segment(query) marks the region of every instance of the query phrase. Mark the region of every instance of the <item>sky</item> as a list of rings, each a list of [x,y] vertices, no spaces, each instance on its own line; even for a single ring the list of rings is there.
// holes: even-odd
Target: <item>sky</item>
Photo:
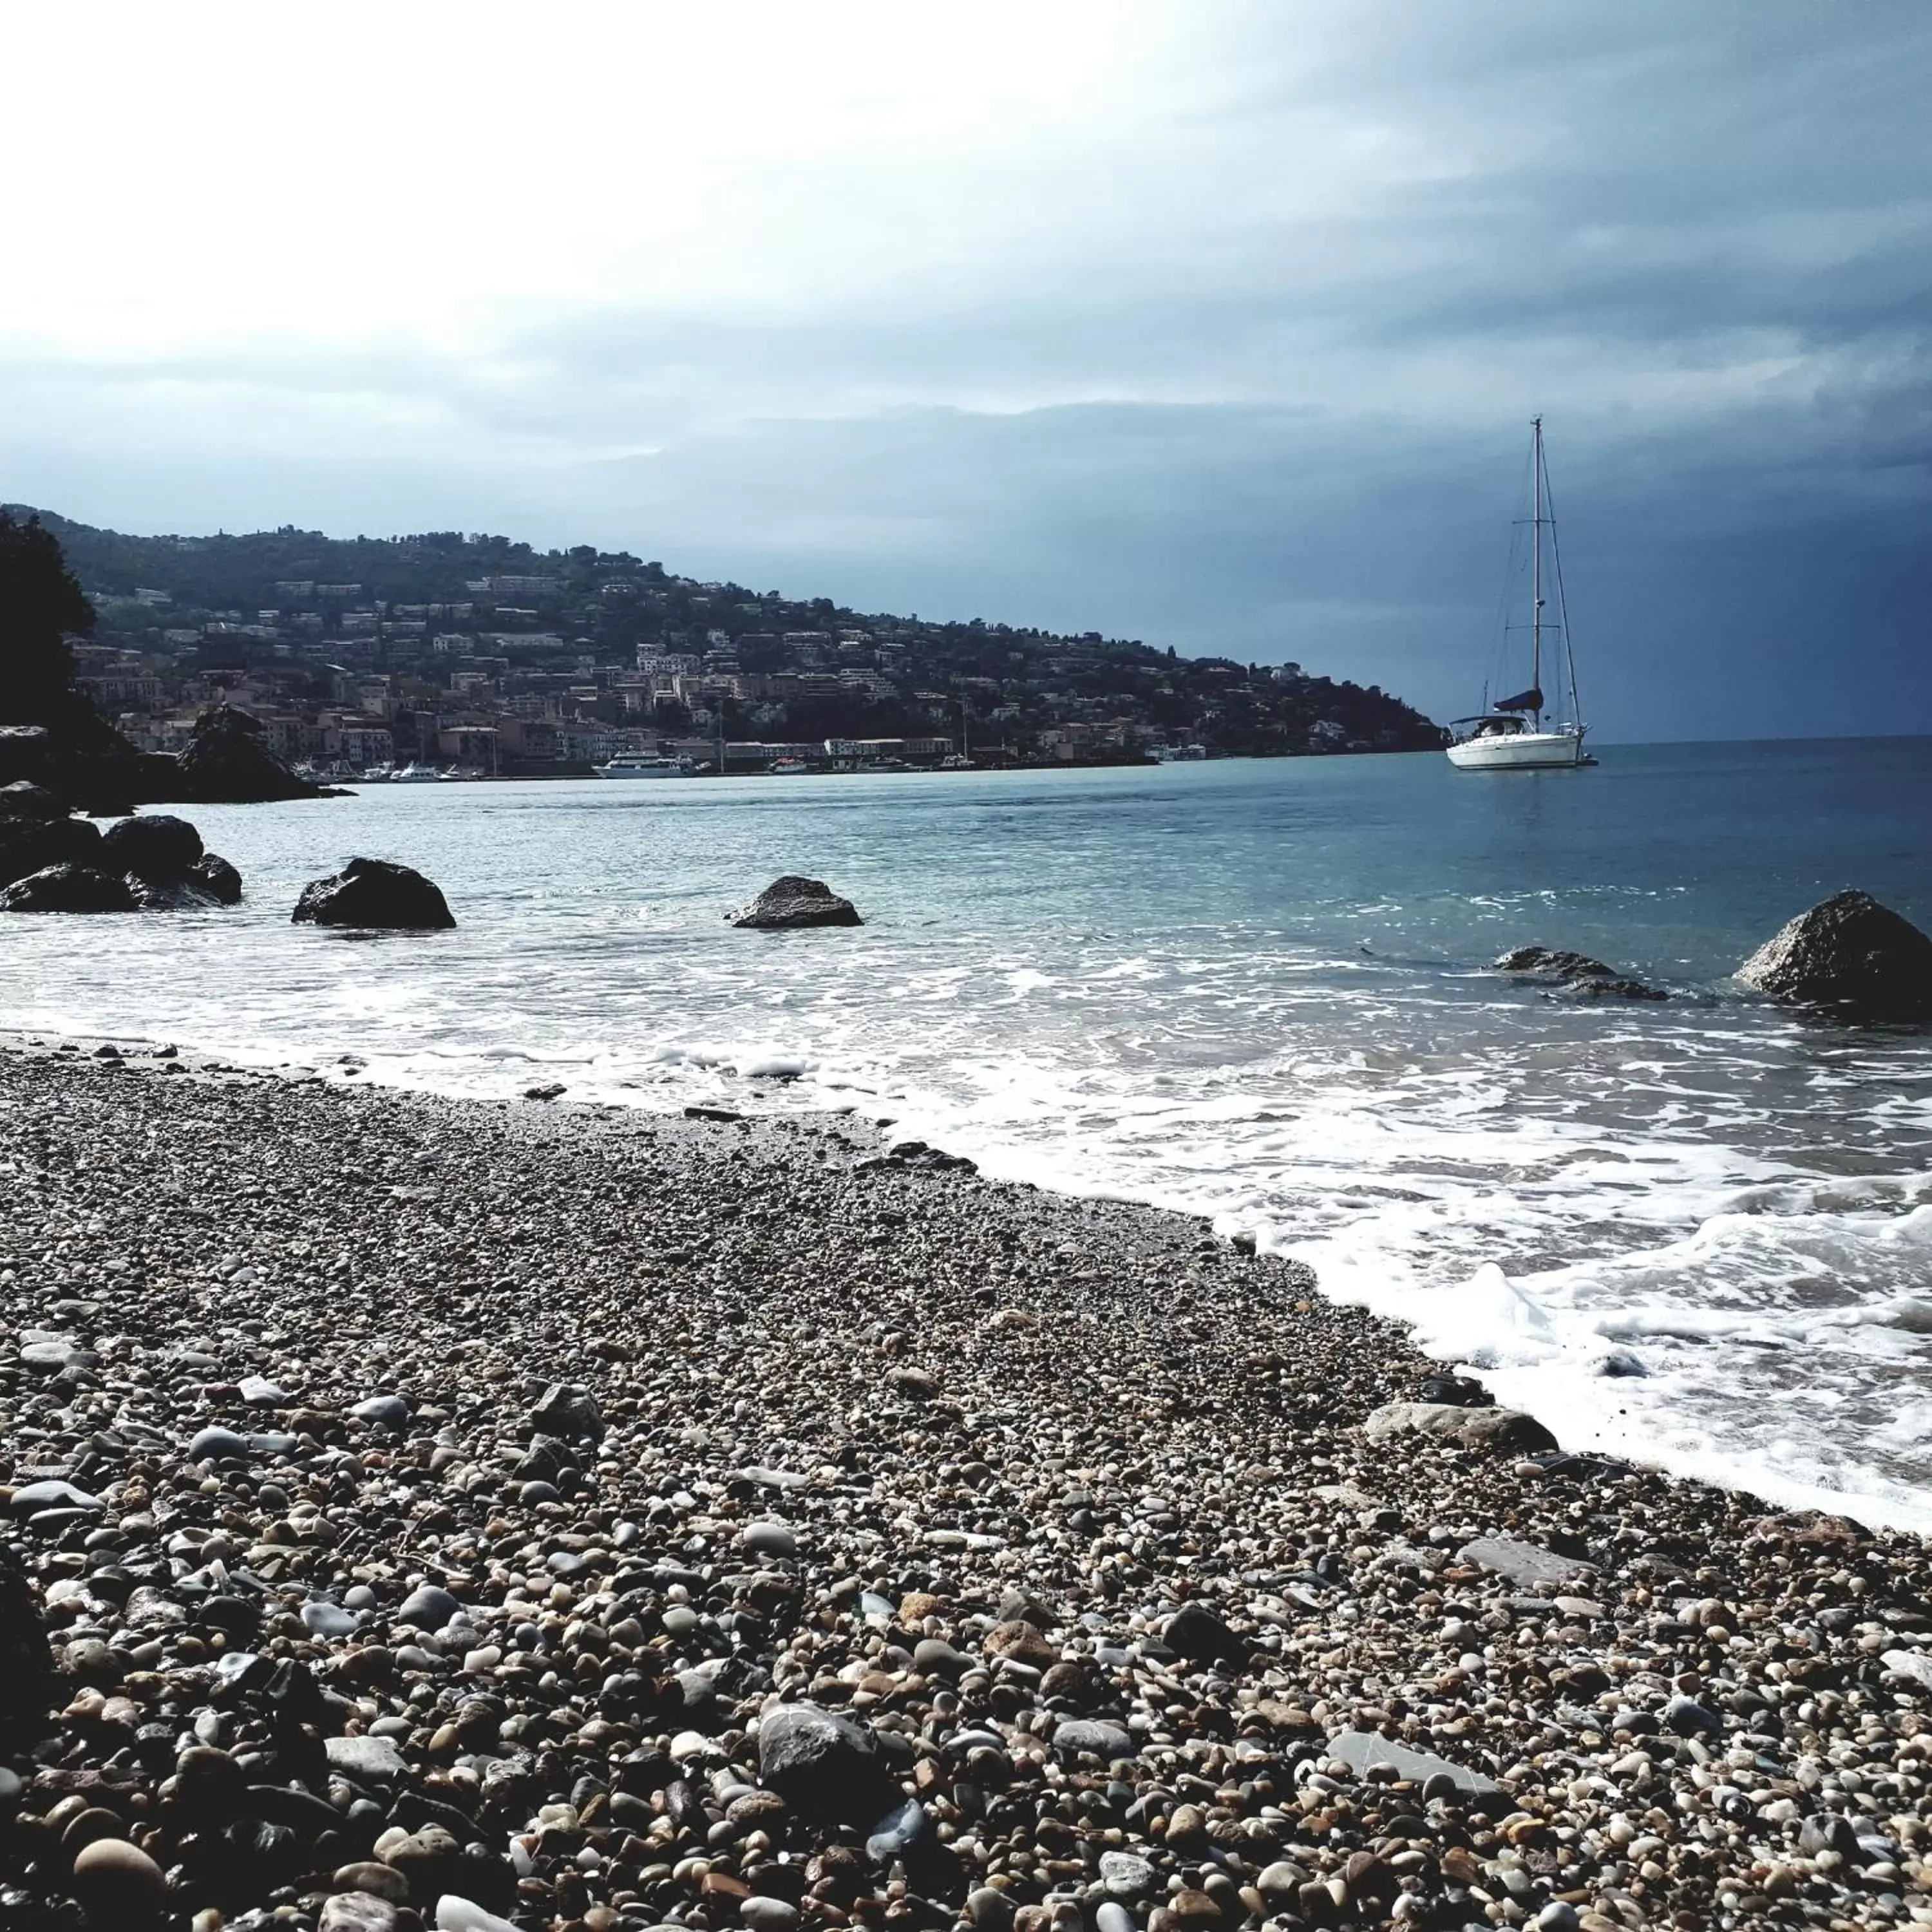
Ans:
[[[0,496],[134,532],[310,526],[344,536],[458,527],[630,550],[676,570],[871,608],[1102,632],[1378,682],[1442,718],[1473,709],[1490,672],[1532,416],[1544,416],[1585,715],[1606,740],[1932,730],[1932,12],[1922,2],[1562,1],[1106,0],[504,5],[135,6],[111,0],[10,20],[10,93],[0,150],[11,186],[0,282]]]

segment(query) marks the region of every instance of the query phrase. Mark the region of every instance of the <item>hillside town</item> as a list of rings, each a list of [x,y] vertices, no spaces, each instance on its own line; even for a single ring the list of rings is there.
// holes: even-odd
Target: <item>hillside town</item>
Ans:
[[[616,761],[656,760],[676,772],[742,772],[1121,763],[1232,755],[1300,755],[1433,748],[1443,741],[1437,727],[1390,694],[1278,664],[1188,658],[1137,641],[872,614],[670,574],[661,563],[587,547],[542,554],[505,538],[452,532],[345,542],[298,530],[212,537],[128,537],[44,514],[97,610],[98,629],[76,647],[81,688],[132,745],[152,753],[178,752],[208,706],[225,703],[260,721],[269,749],[292,766],[326,778],[582,776]]]

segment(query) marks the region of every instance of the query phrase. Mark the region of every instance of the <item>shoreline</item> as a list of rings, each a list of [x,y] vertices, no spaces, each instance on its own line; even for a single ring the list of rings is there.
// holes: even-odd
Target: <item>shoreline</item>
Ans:
[[[146,1846],[172,1911],[296,1926],[431,1924],[446,1893],[528,1927],[850,1925],[1195,1932],[1255,1924],[1930,1924],[1932,1573],[1927,1544],[1587,1456],[1528,1460],[1533,1430],[1499,1444],[1362,1429],[1442,1371],[1395,1323],[1324,1298],[1306,1268],[1214,1239],[1196,1217],[1040,1192],[830,1116],[722,1118],[437,1098],[71,1046],[0,1049],[0,1306],[6,1312],[7,1546],[28,1563],[66,1670],[64,1719],[37,1759],[14,1750],[23,1926],[59,1925],[86,1838]],[[788,1784],[753,1732],[778,1702],[809,1701],[856,1724],[849,1804]],[[82,1502],[22,1514],[19,1490],[70,1481]],[[1366,1735],[1420,1754],[1364,1773]]]
[[[1844,1515],[1864,1526],[1932,1539],[1932,1493],[1920,1504],[1879,1491],[1834,1486],[1798,1476],[1767,1472],[1760,1488],[1742,1474],[1739,1454],[1717,1448],[1654,1453],[1596,1403],[1600,1390],[1630,1388],[1622,1378],[1590,1372],[1580,1386],[1588,1408],[1562,1408],[1565,1389],[1546,1388],[1539,1370],[1485,1360],[1491,1338],[1442,1322],[1432,1334],[1422,1315],[1370,1288],[1342,1289],[1265,1220],[1258,1225],[1260,1252],[1312,1270],[1318,1292],[1334,1304],[1359,1308],[1396,1334],[1436,1372],[1460,1373],[1480,1382],[1494,1401],[1525,1408],[1576,1452],[1631,1463],[1676,1480],[1747,1493],[1777,1510]],[[630,1083],[585,1086],[578,1062],[530,1057],[501,1091],[479,1090],[468,1082],[398,1076],[356,1054],[324,1054],[290,1060],[286,1043],[257,1050],[180,1047],[184,1061],[292,1087],[378,1092],[490,1109],[538,1102],[571,1118],[652,1120],[677,1118],[678,1108],[655,1090],[633,1100]],[[1246,1244],[1256,1238],[1255,1226],[1186,1202],[1106,1184],[1088,1185],[1060,1171],[1038,1181],[1024,1177],[1030,1159],[1025,1148],[973,1148],[989,1182],[1022,1182],[1065,1202],[1088,1202],[1177,1218],[1224,1243]],[[704,1102],[766,1126],[776,1122],[869,1132],[879,1126],[908,1127],[872,1110],[893,1104],[887,1099],[792,1111],[769,1108],[772,1090],[794,1077],[782,1058],[742,1074],[743,1094],[706,1092]],[[0,1026],[0,1054],[70,1048],[82,1055],[111,1046],[137,1065],[160,1043],[126,1032],[100,1036]],[[946,1124],[914,1123],[910,1130],[934,1137],[947,1154]]]

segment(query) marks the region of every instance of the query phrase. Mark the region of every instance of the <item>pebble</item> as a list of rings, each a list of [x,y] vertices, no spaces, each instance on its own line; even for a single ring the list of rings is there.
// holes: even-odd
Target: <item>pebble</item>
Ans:
[[[393,1616],[394,1622],[432,1631],[440,1631],[456,1620],[462,1607],[454,1596],[438,1586],[422,1585],[411,1592],[398,1606]]]
[[[99,1837],[85,1845],[74,1859],[70,1873],[74,1892],[88,1906],[91,1917],[100,1917],[111,1924],[117,1915],[124,1914],[131,1919],[152,1910],[158,1904],[165,1888],[164,1874],[152,1858],[134,1844],[118,1837]]]
[[[410,1406],[401,1396],[392,1394],[374,1395],[353,1406],[349,1412],[357,1419],[370,1426],[400,1434],[407,1427],[410,1419]]]
[[[35,1174],[0,1231],[0,1407],[9,1431],[0,1493],[64,1681],[31,1742],[0,1698],[0,1814],[33,1856],[7,1873],[25,1923],[74,1924],[68,1858],[145,1856],[142,1898],[198,1932],[414,1926],[905,1932],[1236,1932],[1244,1925],[1445,1924],[1590,1932],[1629,1924],[1895,1925],[1922,1885],[1932,1824],[1932,1689],[1906,1660],[1932,1654],[1926,1545],[1593,1460],[1526,1456],[1527,1430],[1506,1421],[1366,1427],[1440,1375],[1396,1329],[1321,1298],[1305,1270],[1148,1210],[1068,1201],[911,1157],[866,1166],[884,1144],[862,1120],[686,1120],[287,1087],[239,1072],[182,1080],[0,1051],[0,1105]],[[244,1428],[254,1379],[284,1392],[268,1433]]]

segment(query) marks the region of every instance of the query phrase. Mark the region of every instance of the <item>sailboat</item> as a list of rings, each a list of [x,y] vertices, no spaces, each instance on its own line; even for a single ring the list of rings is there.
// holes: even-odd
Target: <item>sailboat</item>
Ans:
[[[1533,422],[1532,550],[1532,678],[1528,688],[1490,705],[1481,713],[1452,722],[1459,734],[1445,751],[1452,765],[1465,770],[1573,769],[1596,763],[1583,752],[1587,726],[1582,722],[1553,515],[1550,513],[1550,494],[1540,416]],[[1547,704],[1543,687],[1546,632],[1555,633],[1549,650],[1561,682],[1552,706]],[[1553,624],[1546,620],[1544,572],[1546,530],[1556,595],[1556,619]],[[1555,712],[1552,722],[1545,724],[1546,709]]]

